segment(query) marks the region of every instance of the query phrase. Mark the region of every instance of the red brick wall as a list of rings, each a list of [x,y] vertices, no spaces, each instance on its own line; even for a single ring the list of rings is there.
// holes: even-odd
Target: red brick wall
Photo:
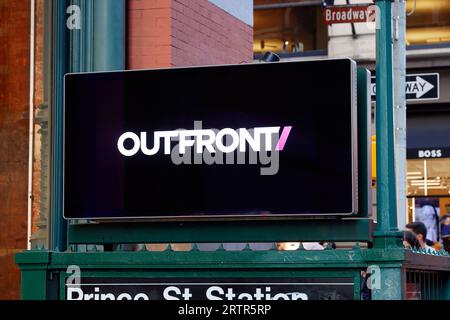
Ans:
[[[205,0],[181,0],[173,2],[172,23],[172,32],[173,36],[172,47],[172,61],[174,66],[224,64],[232,63],[251,62],[253,57],[253,31],[252,27],[247,25],[243,22],[221,9]]]
[[[251,62],[253,57],[253,31],[252,27],[239,20],[220,8],[205,0],[128,0],[128,69],[218,64],[228,64],[246,62]]]
[[[170,22],[171,18],[171,4],[172,0],[129,0],[128,5],[127,47],[128,69],[134,69],[156,67],[165,67],[171,65],[171,26]]]
[[[0,2],[0,141],[0,299],[20,299],[20,273],[14,262],[14,254],[26,248],[27,224],[27,187],[28,153],[28,126],[29,116],[28,112],[29,88],[29,33],[30,1],[4,0]]]

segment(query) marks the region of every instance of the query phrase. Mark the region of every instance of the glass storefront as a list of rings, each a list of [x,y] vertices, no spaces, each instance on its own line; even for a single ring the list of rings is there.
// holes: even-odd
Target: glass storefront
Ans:
[[[408,196],[450,196],[450,158],[441,158],[439,159],[420,159],[408,160],[407,164],[408,174],[407,178],[408,180]]]
[[[419,105],[409,105],[407,111],[407,187],[408,207],[407,222],[416,221],[429,221],[427,226],[435,226],[443,216],[450,213],[450,105],[446,103],[427,103]],[[443,91],[448,78],[446,70],[440,69],[441,97],[445,95]],[[432,237],[432,241],[437,241]],[[440,238],[438,234],[435,236]]]
[[[254,53],[260,53],[268,51],[287,53],[295,53],[309,51],[326,50],[328,43],[328,34],[327,27],[322,21],[322,3],[313,1],[305,2],[302,5],[300,0],[296,5],[288,6],[279,1],[261,1],[255,0],[254,23]]]
[[[322,0],[254,0],[254,54],[270,51],[281,53],[300,53],[310,51],[321,51],[326,52],[328,48],[328,26],[324,24],[322,14],[323,4]],[[450,0],[417,0],[415,1],[407,1],[407,46],[424,45],[450,44]],[[327,5],[344,5],[347,1],[339,0],[326,0]],[[356,1],[350,1],[351,5]],[[374,3],[368,0],[367,3]]]
[[[450,0],[417,0],[415,1],[407,1],[407,12],[411,13],[411,15],[407,17],[407,45],[429,45],[445,43],[450,43]]]
[[[436,223],[435,232],[430,235],[430,240],[437,241],[441,238],[439,235],[439,220],[444,216],[450,213],[450,158],[441,158],[439,159],[412,159],[407,161],[407,183],[408,205],[408,222],[420,220],[421,221],[430,220],[432,225]]]

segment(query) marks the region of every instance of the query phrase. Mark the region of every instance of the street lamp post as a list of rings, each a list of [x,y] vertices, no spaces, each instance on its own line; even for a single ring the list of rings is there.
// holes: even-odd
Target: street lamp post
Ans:
[[[397,220],[396,186],[395,161],[394,118],[394,82],[399,80],[394,77],[393,58],[393,40],[394,42],[392,11],[392,0],[375,0],[378,7],[377,14],[376,45],[376,84],[377,88],[376,97],[376,138],[377,148],[376,152],[377,164],[377,229],[374,235],[374,248],[383,250],[402,246],[402,234],[398,231]],[[372,288],[372,298],[378,300],[395,300],[402,299],[402,276],[401,269],[382,265],[379,272],[380,286]]]
[[[395,171],[394,124],[394,86],[393,55],[392,0],[375,0],[378,7],[378,19],[376,34],[376,84],[377,88],[376,97],[376,121],[377,157],[377,227],[375,245],[379,247],[394,246],[398,243],[396,239],[399,237],[397,222],[396,186]]]
[[[67,246],[67,223],[63,218],[63,193],[64,157],[63,153],[64,111],[64,74],[74,72],[83,72],[121,70],[125,69],[125,22],[126,4],[124,0],[84,0],[80,1],[64,0],[52,0],[53,9],[53,81],[52,132],[52,166],[51,189],[51,214],[50,249],[56,251],[64,251]],[[79,14],[80,25],[76,28],[67,28],[67,19],[71,19],[66,8],[75,5],[81,9],[74,14]]]

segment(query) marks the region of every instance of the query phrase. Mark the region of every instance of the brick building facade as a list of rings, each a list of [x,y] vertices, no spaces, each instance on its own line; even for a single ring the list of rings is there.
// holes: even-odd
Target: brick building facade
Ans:
[[[249,25],[207,0],[130,0],[127,8],[128,24],[128,68],[133,69],[161,67],[221,64],[229,64],[253,61],[253,27]]]
[[[14,254],[27,248],[27,198],[29,111],[29,93],[30,5],[29,1],[21,1],[8,0],[0,2],[0,132],[0,299],[12,299],[20,297],[20,273],[14,262]]]
[[[242,63],[253,61],[252,1],[206,0],[126,0],[127,68],[132,69]],[[30,28],[31,1],[0,0],[0,213],[0,299],[20,299],[20,273],[14,262],[14,254],[27,248],[27,205],[29,136]],[[35,0],[35,13],[34,104],[35,115],[33,149],[32,244],[48,244],[48,230],[49,168],[47,163],[50,152],[50,122],[51,104],[46,108],[52,88],[47,86],[49,73],[44,64],[45,52],[51,52],[50,43],[43,38],[51,39],[52,31],[44,21],[44,0]],[[62,58],[50,56],[50,60]]]

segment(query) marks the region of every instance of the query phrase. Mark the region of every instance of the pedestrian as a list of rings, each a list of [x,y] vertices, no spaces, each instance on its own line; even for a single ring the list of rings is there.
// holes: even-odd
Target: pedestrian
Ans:
[[[445,214],[441,219],[441,223],[440,221],[441,227],[441,236],[444,249],[446,251],[449,253],[450,253],[450,214]]]
[[[419,244],[417,239],[417,235],[410,231],[406,230],[404,231],[403,232],[403,244],[406,250],[407,249],[417,249],[419,248]]]
[[[414,222],[413,222],[406,225],[407,231],[414,232],[412,233],[416,234],[416,238],[421,249],[426,250],[427,253],[435,253],[436,251],[433,247],[429,246],[426,241],[427,239],[427,229],[424,223],[418,221]]]

